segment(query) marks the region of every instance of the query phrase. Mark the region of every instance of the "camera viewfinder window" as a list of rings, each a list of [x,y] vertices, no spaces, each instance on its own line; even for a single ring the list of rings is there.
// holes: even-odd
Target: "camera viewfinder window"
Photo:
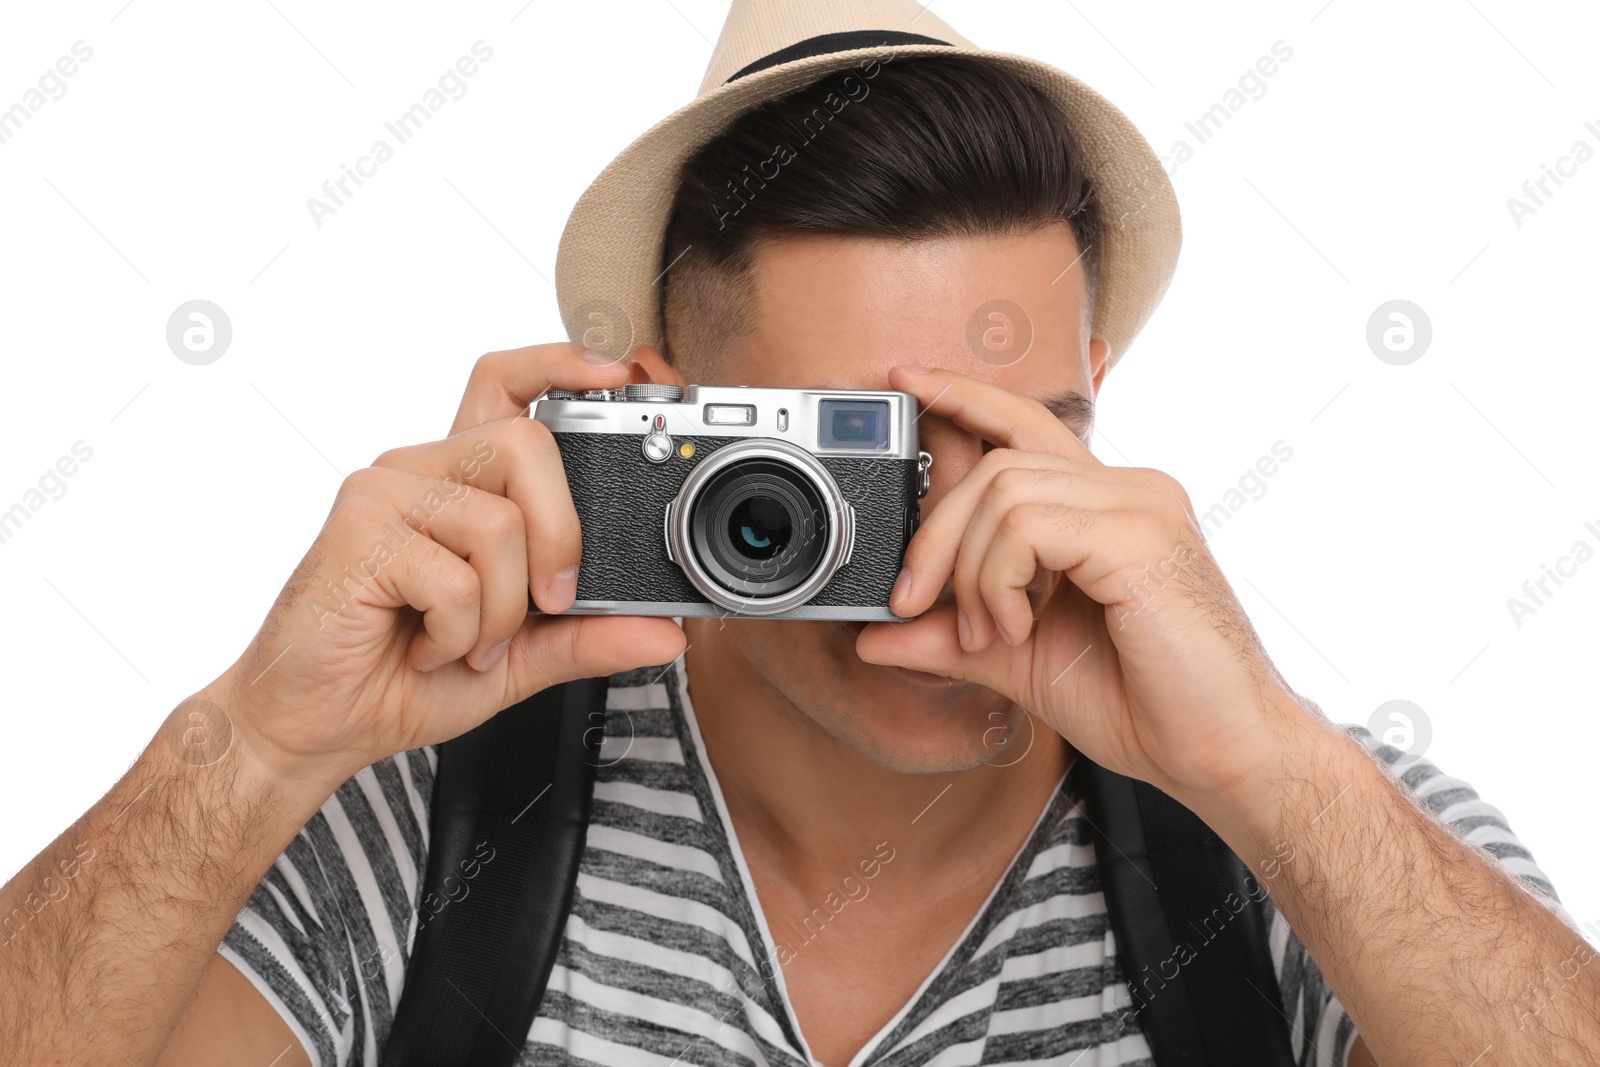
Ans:
[[[821,400],[819,406],[819,448],[886,450],[888,446],[889,405],[886,401],[839,400]]]

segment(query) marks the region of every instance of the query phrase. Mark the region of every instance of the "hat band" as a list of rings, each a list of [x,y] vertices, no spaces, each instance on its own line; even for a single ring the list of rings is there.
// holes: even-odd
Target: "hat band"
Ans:
[[[745,66],[726,79],[725,85],[746,75],[785,63],[816,56],[874,46],[906,44],[929,44],[956,47],[949,42],[918,34],[899,31],[877,30],[858,30],[829,33],[815,36],[785,47]]]

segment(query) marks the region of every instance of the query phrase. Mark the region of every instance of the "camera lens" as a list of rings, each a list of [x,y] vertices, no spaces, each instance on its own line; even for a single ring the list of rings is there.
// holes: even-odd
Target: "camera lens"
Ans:
[[[690,529],[695,555],[710,577],[720,586],[744,596],[775,596],[791,590],[806,580],[817,568],[823,556],[827,533],[824,506],[818,491],[806,475],[783,461],[762,457],[735,462],[716,474],[706,485],[693,504]]]
[[[663,515],[667,553],[703,601],[728,612],[749,616],[780,616],[819,597],[850,558],[854,542],[855,512],[840,490],[826,462],[797,445],[776,439],[751,438],[718,445],[699,458]]]

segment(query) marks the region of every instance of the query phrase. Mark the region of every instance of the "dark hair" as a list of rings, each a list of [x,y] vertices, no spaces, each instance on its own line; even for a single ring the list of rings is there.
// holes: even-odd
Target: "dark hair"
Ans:
[[[707,352],[749,328],[749,272],[760,239],[803,234],[834,234],[906,239],[1027,233],[1052,221],[1066,219],[1080,248],[1091,308],[1098,281],[1099,221],[1089,178],[1065,118],[1041,91],[996,64],[968,56],[915,56],[871,62],[873,66],[827,75],[796,92],[748,110],[684,162],[662,249],[661,333],[670,359],[674,348]]]

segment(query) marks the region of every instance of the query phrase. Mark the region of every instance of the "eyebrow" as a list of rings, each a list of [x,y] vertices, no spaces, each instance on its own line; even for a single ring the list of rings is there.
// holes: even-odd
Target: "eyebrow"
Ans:
[[[1069,389],[1038,398],[1039,402],[1053,415],[1067,424],[1081,440],[1092,426],[1094,413],[1094,401],[1075,390]]]

